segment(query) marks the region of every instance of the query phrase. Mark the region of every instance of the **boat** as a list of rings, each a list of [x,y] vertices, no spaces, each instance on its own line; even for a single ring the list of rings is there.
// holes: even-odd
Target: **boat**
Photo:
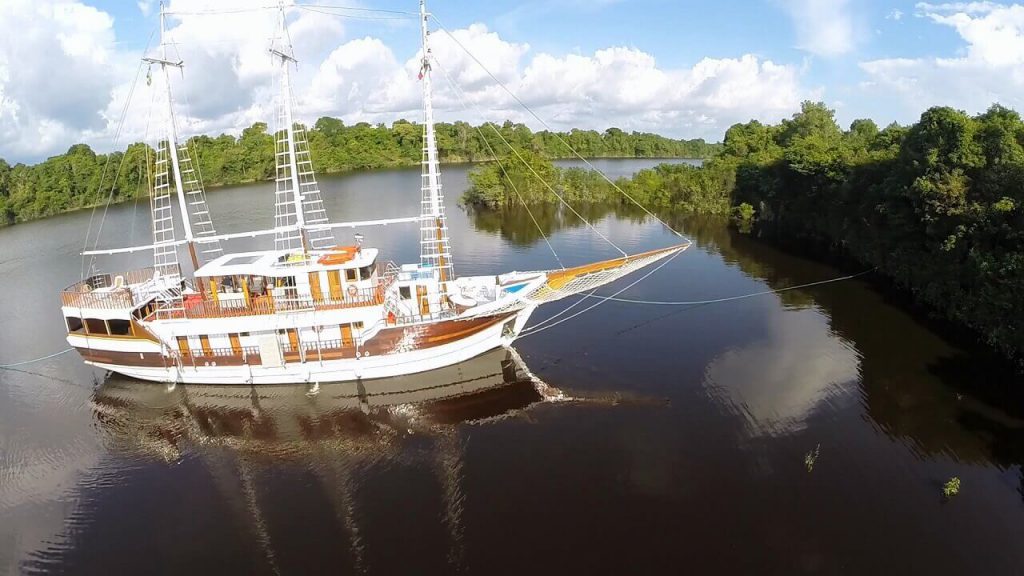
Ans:
[[[290,72],[296,61],[288,40],[284,8],[280,7],[279,30],[268,51],[276,64],[280,90],[277,100],[275,220],[273,228],[230,234],[216,233],[192,147],[178,136],[170,71],[182,68],[183,61],[169,59],[164,9],[160,15],[161,42],[157,54],[142,59],[163,74],[165,123],[155,148],[150,193],[153,244],[82,252],[92,262],[81,280],[61,291],[62,309],[69,343],[89,365],[141,380],[191,384],[310,384],[379,379],[433,370],[462,362],[517,340],[537,306],[594,289],[687,249],[689,242],[576,267],[475,276],[456,276],[442,193],[432,103],[429,15],[422,0],[419,11],[422,65],[418,75],[422,88],[424,142],[418,216],[355,222],[329,221],[316,178],[305,128],[293,118]],[[354,234],[354,244],[338,245],[334,232],[408,223],[419,226],[420,262],[399,265],[385,260],[377,249],[364,244],[362,233]],[[100,272],[94,266],[96,257],[140,251],[153,251],[153,266],[121,272]],[[226,252],[222,243],[273,234],[275,243],[273,250]],[[186,254],[191,274],[178,258]]]

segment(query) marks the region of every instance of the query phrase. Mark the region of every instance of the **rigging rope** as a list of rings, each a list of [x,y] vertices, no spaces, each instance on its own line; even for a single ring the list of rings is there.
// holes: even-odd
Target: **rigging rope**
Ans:
[[[434,14],[429,15],[447,35],[483,69],[485,73],[534,118],[539,122],[560,142],[578,158],[584,162],[590,169],[595,171],[616,190],[673,233],[679,237],[686,238],[682,233],[676,230],[666,222],[640,203],[594,166],[567,142],[546,122],[528,106],[490,71],[479,59],[448,30]]]
[[[849,280],[876,271],[876,267],[853,274],[809,283],[729,297],[705,300],[683,301],[659,301],[619,298],[618,295],[652,274],[678,255],[677,253],[649,273],[611,296],[596,296],[593,292],[583,295],[579,300],[557,314],[540,322],[521,333],[519,338],[534,334],[573,318],[605,302],[611,301],[631,304],[648,305],[683,306],[695,306],[734,301],[765,295],[778,293]],[[599,302],[573,315],[553,323],[551,321],[588,299],[597,299]]]
[[[605,298],[590,306],[565,318],[541,327],[543,322],[528,330],[523,331],[517,338],[520,338],[535,334],[556,326],[564,322],[572,319],[595,308],[609,300]],[[670,256],[657,266],[636,280],[614,293],[611,297],[615,297],[641,282],[665,266],[680,255],[684,251],[680,250]],[[586,299],[586,296],[580,300]]]
[[[492,123],[488,122],[487,125],[515,155],[520,161],[559,201],[600,237],[624,256],[629,255],[603,234],[590,222],[581,215],[549,184],[536,171],[508,141]],[[455,88],[456,95],[466,108],[467,106],[459,87],[454,83],[439,62],[435,58],[435,62],[445,76],[447,81]],[[522,202],[526,205],[525,201],[499,161],[500,166]],[[497,160],[497,156],[486,139],[481,135],[483,140]],[[534,218],[535,223],[547,243],[547,238]],[[561,261],[556,252],[555,256],[561,266]],[[479,109],[474,107],[478,115],[482,115]],[[548,242],[549,249],[552,246]],[[531,219],[533,216],[530,211]],[[479,127],[475,128],[479,131]]]
[[[876,271],[876,267],[858,273],[830,279],[776,289],[763,291],[742,295],[715,299],[695,301],[655,301],[596,296],[588,296],[594,298],[634,304],[675,306],[686,305],[704,305],[739,300],[759,296],[778,293],[848,280]]]
[[[493,148],[478,125],[474,128],[497,163],[503,174],[506,178],[536,227],[561,269],[566,269],[564,265],[533,213],[527,204]],[[450,85],[454,90],[460,102],[466,110],[470,109],[459,86],[453,82],[450,76],[442,65],[435,58],[435,63],[441,71]]]
[[[114,135],[113,144],[117,144],[124,126],[126,116],[142,69],[145,63],[140,60],[137,70],[119,117],[117,128]],[[98,245],[108,210],[116,188],[117,179],[128,155],[123,154],[106,200],[93,247],[94,251]],[[83,252],[87,251],[93,223],[97,208],[95,205],[92,210],[85,240],[83,246]],[[106,174],[113,154],[108,154],[102,171],[99,185],[102,186]],[[144,48],[143,53],[147,52],[155,33],[155,29],[150,35]],[[86,271],[85,259],[83,256],[81,275],[81,279],[85,279]],[[89,261],[88,270],[91,274],[95,261],[95,255]]]
[[[0,365],[0,369],[8,369],[16,367],[35,363],[62,355],[75,349],[73,348],[67,348],[65,350],[35,359],[4,365]]]

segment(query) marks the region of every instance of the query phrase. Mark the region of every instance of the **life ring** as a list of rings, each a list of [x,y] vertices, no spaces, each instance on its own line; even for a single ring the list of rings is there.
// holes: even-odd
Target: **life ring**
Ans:
[[[350,298],[354,298],[356,297],[358,293],[358,289],[353,285],[349,285],[347,289],[347,292]]]

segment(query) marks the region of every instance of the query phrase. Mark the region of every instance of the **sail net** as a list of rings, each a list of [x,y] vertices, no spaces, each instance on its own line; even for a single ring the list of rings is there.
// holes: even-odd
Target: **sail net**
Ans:
[[[671,256],[688,248],[690,244],[686,243],[671,247],[565,269],[541,272],[547,276],[546,282],[528,293],[518,297],[502,307],[489,313],[502,313],[542,304],[593,290],[617,280],[667,257]]]
[[[175,239],[171,176],[168,140],[161,140],[156,148],[155,173],[151,195],[152,225],[154,249],[154,267],[157,272],[166,278],[177,281],[179,273],[179,267]]]
[[[301,206],[302,223],[304,227],[328,224],[328,219],[314,171],[305,126],[292,122],[292,99],[288,67],[291,61],[289,57],[282,59],[281,70],[278,75],[277,122],[274,133],[276,166],[275,173],[276,188],[275,227],[279,230],[275,236],[275,248],[279,250],[302,250],[302,231],[298,229],[297,205]],[[337,244],[329,228],[306,228],[304,232],[311,250],[325,250]]]

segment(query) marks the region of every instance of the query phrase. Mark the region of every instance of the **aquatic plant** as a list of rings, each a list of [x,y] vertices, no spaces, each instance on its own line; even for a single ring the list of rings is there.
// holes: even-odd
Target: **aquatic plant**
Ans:
[[[804,462],[808,472],[812,472],[817,459],[820,453],[820,443],[812,450],[807,452],[805,456]]]
[[[945,483],[943,487],[943,494],[947,499],[957,495],[959,493],[961,482],[959,478],[954,476]]]

